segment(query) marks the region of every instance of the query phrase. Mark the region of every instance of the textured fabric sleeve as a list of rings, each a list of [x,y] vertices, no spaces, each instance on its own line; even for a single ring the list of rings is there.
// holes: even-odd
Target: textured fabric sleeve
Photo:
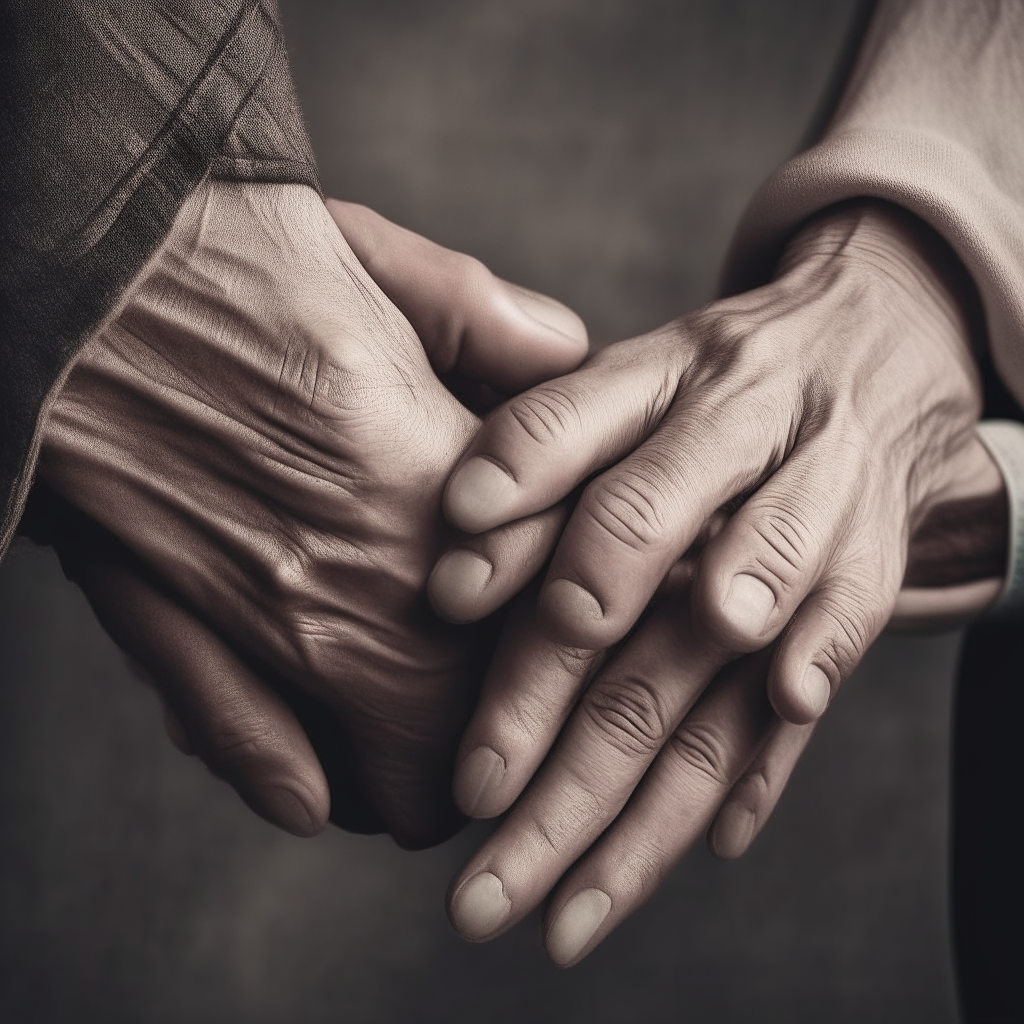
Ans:
[[[986,615],[991,619],[1012,619],[1024,616],[1024,424],[1015,421],[991,420],[978,424],[977,433],[999,467],[1006,484],[1008,507],[1009,534],[1008,541],[1008,565],[1003,589],[995,604]]]
[[[0,151],[5,155],[0,204],[0,555],[11,539],[30,485],[39,442],[39,423],[81,343],[113,313],[131,283],[161,244],[186,196],[209,174],[233,179],[296,182],[318,188],[314,162],[293,91],[274,0],[197,0],[163,3],[125,0],[0,0]]]
[[[1024,0],[880,0],[842,99],[821,140],[774,173],[754,196],[739,225],[724,269],[723,288],[729,294],[766,282],[786,241],[805,218],[839,201],[871,196],[903,206],[925,220],[946,239],[973,277],[981,296],[992,360],[1019,404],[1024,404]]]

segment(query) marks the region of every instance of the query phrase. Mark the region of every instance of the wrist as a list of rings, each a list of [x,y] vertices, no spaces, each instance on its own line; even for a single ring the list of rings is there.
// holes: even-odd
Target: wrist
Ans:
[[[908,315],[926,316],[948,332],[964,340],[976,352],[983,337],[983,323],[978,312],[980,308],[972,280],[944,239],[923,221],[899,207],[879,200],[859,199],[828,208],[804,224],[784,250],[775,275],[779,278],[806,268],[819,272],[826,266],[838,273],[847,272],[880,288],[887,297],[887,310],[893,314],[903,307]]]

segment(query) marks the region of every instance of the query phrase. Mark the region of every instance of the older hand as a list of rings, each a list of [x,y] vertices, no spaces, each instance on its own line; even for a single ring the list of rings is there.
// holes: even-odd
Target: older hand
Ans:
[[[495,816],[513,803],[557,739],[554,751],[507,820],[475,856],[453,886],[451,913],[456,927],[475,939],[498,934],[530,911],[568,870],[550,904],[547,944],[558,963],[574,963],[654,890],[666,870],[718,815],[711,842],[725,856],[742,852],[777,798],[814,722],[890,617],[907,565],[908,537],[956,493],[965,467],[977,462],[980,395],[959,279],[936,238],[897,210],[867,205],[839,210],[807,227],[791,244],[775,281],[754,292],[724,300],[642,338],[608,348],[574,374],[535,388],[496,411],[470,445],[445,493],[451,523],[475,535],[442,558],[430,580],[433,605],[458,622],[486,613],[525,583],[548,553],[522,540],[538,533],[535,515],[561,501],[598,469],[624,459],[587,485],[559,542],[533,611],[528,602],[511,624],[461,748],[455,790],[461,808],[479,817]],[[461,579],[470,557],[490,566],[475,593]],[[696,552],[674,572],[693,584],[661,583],[681,556]],[[600,669],[604,654],[636,629]],[[664,592],[641,620],[660,584]]]
[[[448,796],[454,746],[475,697],[487,633],[441,627],[424,606],[422,590],[441,537],[440,502],[444,481],[480,422],[438,379],[456,377],[508,394],[575,366],[585,353],[585,333],[578,319],[561,305],[497,281],[481,265],[396,228],[362,208],[337,204],[331,209],[371,270],[364,269],[315,193],[299,186],[255,186],[212,182],[189,198],[169,239],[116,319],[87,344],[49,415],[38,475],[49,487],[119,539],[136,561],[84,573],[109,621],[125,637],[140,627],[138,648],[193,735],[208,726],[222,737],[221,767],[243,754],[279,751],[274,782],[289,792],[261,809],[301,832],[322,828],[326,812],[324,785],[298,724],[261,679],[279,679],[331,707],[351,748],[355,787],[364,782],[371,809],[405,846],[424,845],[449,833],[457,819]],[[373,278],[392,294],[422,334],[420,338]]]

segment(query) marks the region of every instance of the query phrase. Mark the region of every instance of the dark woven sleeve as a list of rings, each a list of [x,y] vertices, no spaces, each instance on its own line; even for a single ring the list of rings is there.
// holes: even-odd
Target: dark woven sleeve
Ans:
[[[313,159],[291,82],[275,3],[231,0],[156,3],[137,0],[0,0],[0,391],[0,555],[11,539],[29,488],[39,442],[37,424],[80,344],[102,323],[166,235],[183,201],[208,173],[234,179],[299,182],[318,188]]]

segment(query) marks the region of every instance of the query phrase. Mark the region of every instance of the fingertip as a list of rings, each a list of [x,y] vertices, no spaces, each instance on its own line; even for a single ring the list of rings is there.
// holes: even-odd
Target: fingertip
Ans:
[[[320,794],[312,793],[290,781],[261,786],[252,791],[243,793],[247,804],[264,819],[297,837],[310,838],[322,832],[329,820],[330,806],[329,796],[324,785],[324,792]]]
[[[694,600],[700,620],[716,640],[728,649],[738,652],[752,652],[765,646],[771,639],[769,627],[776,605],[776,596],[771,587],[758,577],[746,572],[738,572],[724,581],[714,578],[706,562],[699,571]]]
[[[577,892],[565,903],[553,919],[545,937],[546,951],[555,965],[561,968],[573,966],[584,958],[592,944],[594,937],[612,909],[612,899],[604,890],[592,887]]]
[[[557,643],[585,650],[599,650],[614,642],[617,637],[611,637],[612,627],[598,598],[586,588],[568,579],[557,578],[547,582],[540,592],[537,609],[538,620],[546,636]]]
[[[472,942],[483,942],[495,935],[512,912],[512,904],[505,892],[501,879],[491,872],[485,871],[476,874],[456,888],[449,899],[447,911],[451,924],[462,937]]]
[[[511,801],[503,799],[503,786],[507,773],[506,760],[489,746],[481,745],[471,751],[456,768],[453,784],[453,797],[458,808],[468,817],[475,819],[489,819],[504,813]]]
[[[783,666],[773,672],[769,682],[769,697],[773,707],[780,718],[795,725],[805,725],[816,721],[826,711],[832,695],[832,686],[828,676],[820,667],[812,663],[790,672]]]
[[[509,473],[487,458],[474,456],[462,464],[448,481],[443,498],[443,511],[449,523],[465,533],[478,534],[517,517],[512,510],[518,491],[517,482]]]
[[[474,622],[488,613],[480,610],[480,599],[494,572],[494,566],[487,558],[469,550],[457,548],[444,554],[434,566],[427,583],[428,598],[436,613],[447,621],[457,624]]]
[[[708,833],[708,845],[714,855],[720,859],[729,861],[738,859],[746,853],[753,841],[756,824],[756,816],[750,809],[736,802],[728,802],[719,811]]]
[[[508,291],[520,309],[538,323],[554,332],[567,342],[567,348],[572,350],[579,361],[586,355],[588,345],[588,332],[582,318],[568,306],[553,298],[507,281],[500,281],[501,285]]]

